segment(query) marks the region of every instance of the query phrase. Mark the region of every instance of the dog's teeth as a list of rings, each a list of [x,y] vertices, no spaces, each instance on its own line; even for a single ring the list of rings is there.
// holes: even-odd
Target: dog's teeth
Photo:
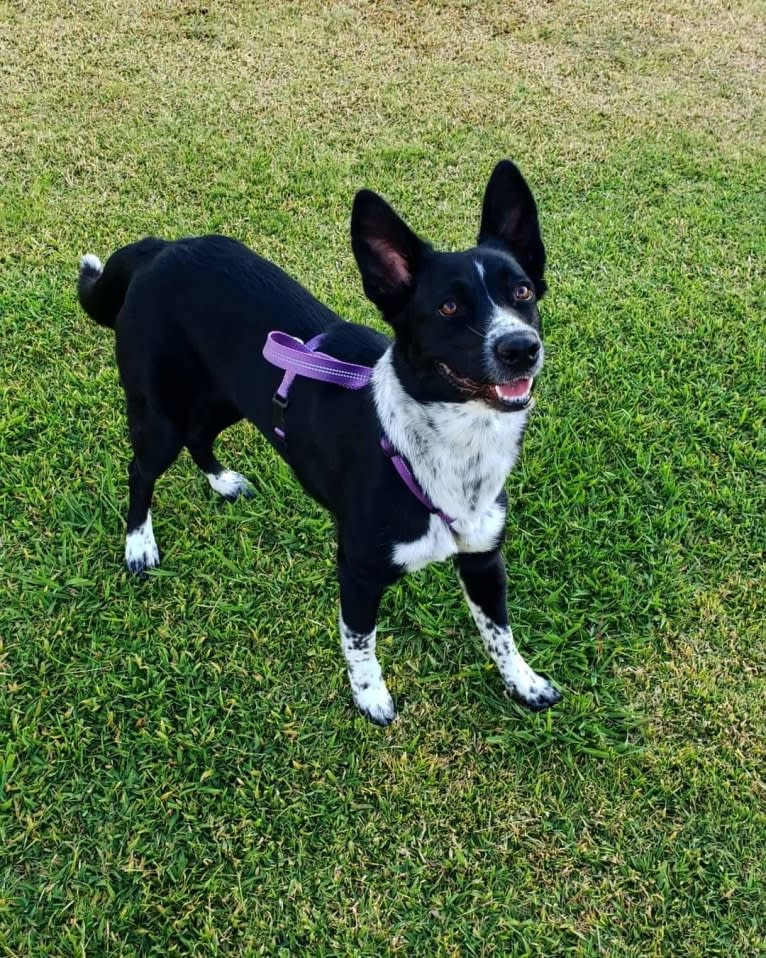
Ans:
[[[497,396],[500,400],[506,404],[520,404],[526,400],[526,395],[518,397],[508,397],[503,395],[501,387],[495,385],[494,389]]]

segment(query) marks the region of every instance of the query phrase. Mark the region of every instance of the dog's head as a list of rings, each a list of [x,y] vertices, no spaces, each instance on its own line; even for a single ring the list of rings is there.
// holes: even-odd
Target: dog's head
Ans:
[[[544,362],[537,302],[545,294],[545,255],[534,198],[520,171],[507,159],[496,166],[486,187],[477,247],[458,253],[438,252],[416,235],[380,196],[365,189],[355,197],[351,226],[352,245],[366,294],[394,330],[402,361],[403,386],[418,400],[460,402],[476,399],[504,412],[524,409],[530,402],[532,385]]]

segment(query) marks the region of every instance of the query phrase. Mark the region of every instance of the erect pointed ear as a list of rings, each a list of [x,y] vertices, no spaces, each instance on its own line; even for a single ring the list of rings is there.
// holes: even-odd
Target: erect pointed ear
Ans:
[[[541,298],[548,286],[543,279],[546,256],[540,229],[536,204],[530,189],[516,165],[509,160],[502,160],[495,168],[489,180],[484,197],[478,244],[489,243],[503,246],[513,255],[535,284],[537,296]]]
[[[420,239],[380,196],[370,190],[361,190],[356,195],[353,206],[351,222],[352,247],[361,275],[366,296],[387,316],[401,308],[411,293],[424,254],[431,248]]]

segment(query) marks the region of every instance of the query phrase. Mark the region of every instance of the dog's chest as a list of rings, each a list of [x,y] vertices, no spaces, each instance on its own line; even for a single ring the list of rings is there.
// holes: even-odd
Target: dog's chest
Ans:
[[[373,379],[376,405],[384,430],[393,444],[409,461],[415,479],[428,499],[445,514],[455,518],[450,526],[435,514],[431,516],[425,533],[414,541],[393,543],[391,560],[405,571],[415,571],[432,562],[442,561],[458,553],[491,551],[498,546],[504,525],[505,508],[497,502],[507,477],[517,460],[527,419],[527,411],[508,414],[496,412],[480,402],[419,404],[405,393],[392,368],[390,350],[377,363]]]
[[[433,414],[435,429],[427,441],[422,443],[416,463],[417,473],[432,501],[447,514],[465,520],[466,526],[483,524],[518,457],[526,416],[505,420],[474,413],[467,405],[453,410],[447,407]]]
[[[496,547],[501,535],[505,519],[505,510],[497,503],[493,503],[491,507],[480,516],[472,520],[458,519],[451,528],[443,519],[436,515],[431,515],[426,533],[418,539],[408,542],[395,544],[392,553],[393,562],[407,572],[416,571],[433,562],[441,562],[459,553],[490,551]]]
[[[427,427],[419,429],[420,444],[412,461],[416,475],[432,502],[444,512],[465,522],[466,526],[481,525],[492,508],[518,457],[526,421],[526,412],[510,416],[496,415],[477,402],[460,405],[432,406],[428,413]]]

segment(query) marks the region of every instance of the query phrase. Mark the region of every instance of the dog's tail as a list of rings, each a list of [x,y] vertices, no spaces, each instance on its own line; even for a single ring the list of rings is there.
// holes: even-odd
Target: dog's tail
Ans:
[[[87,314],[100,325],[113,329],[130,283],[136,271],[149,263],[166,244],[163,240],[148,237],[140,241],[117,250],[103,266],[99,258],[90,252],[81,258],[78,282],[78,296],[80,304]]]

